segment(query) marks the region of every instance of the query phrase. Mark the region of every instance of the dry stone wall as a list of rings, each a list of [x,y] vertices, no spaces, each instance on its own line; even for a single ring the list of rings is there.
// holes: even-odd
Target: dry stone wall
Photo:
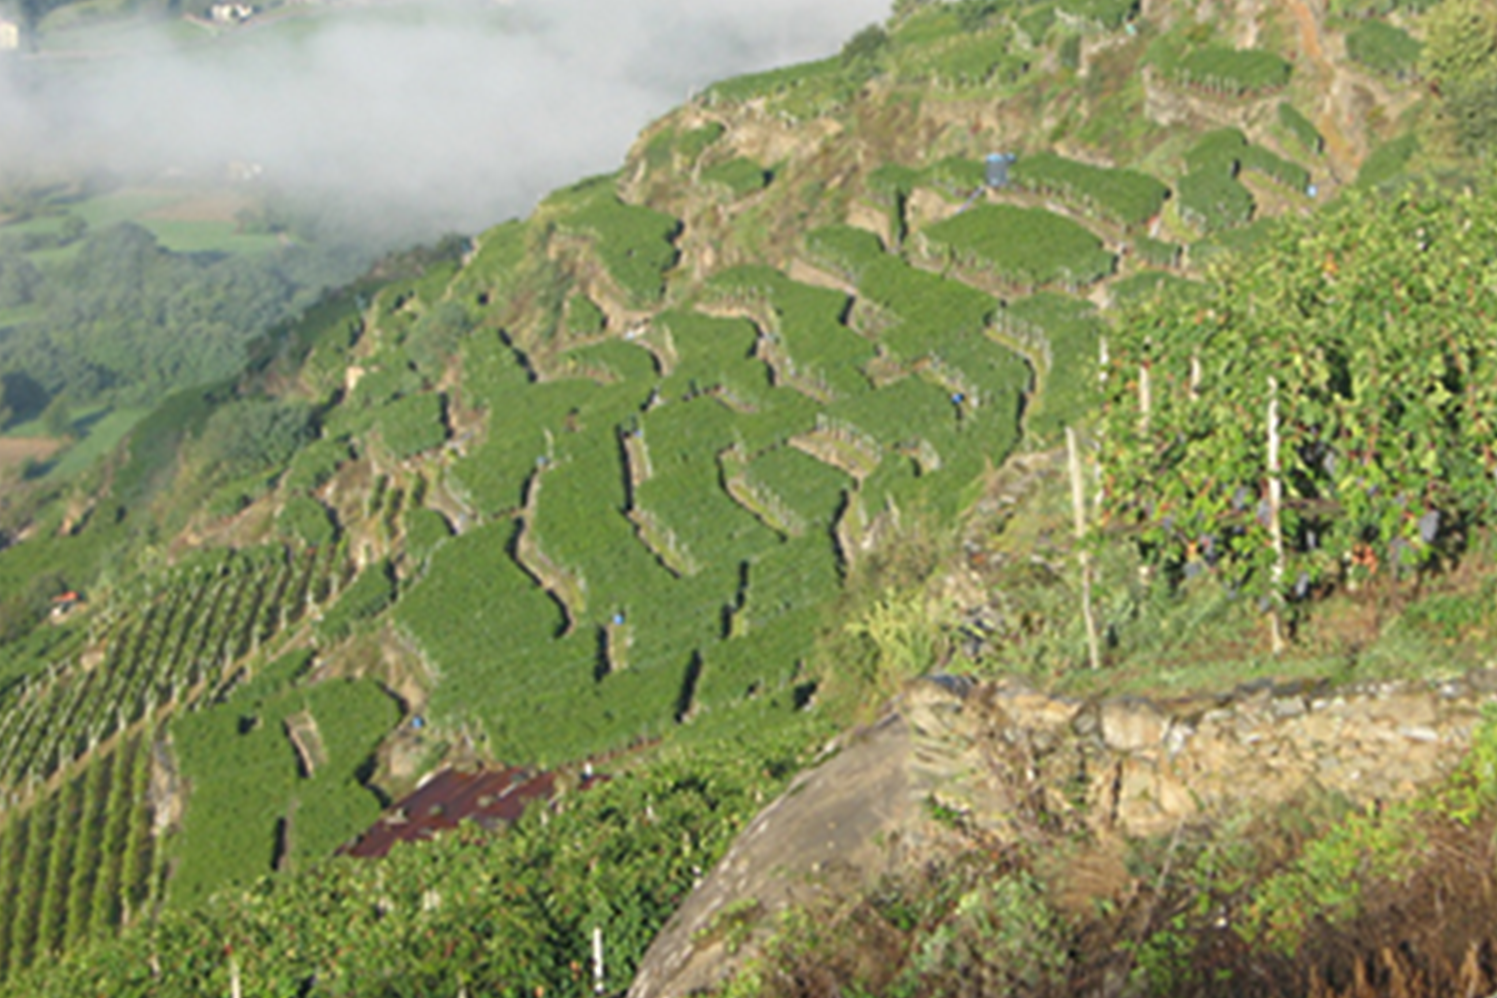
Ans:
[[[969,847],[974,836],[996,846],[1034,834],[1040,814],[1113,836],[1144,837],[1215,822],[1245,808],[1269,807],[1320,793],[1337,794],[1356,804],[1406,797],[1446,774],[1462,757],[1484,705],[1497,700],[1497,672],[1485,671],[1438,683],[1385,682],[1332,690],[1310,685],[1251,685],[1221,696],[1162,701],[1123,697],[1083,701],[1045,695],[1016,682],[977,684],[950,676],[911,683],[880,723],[846,737],[747,828],[721,863],[703,880],[653,944],[630,991],[631,998],[687,995],[718,984],[755,951],[783,908],[848,895],[880,876]],[[722,920],[733,913],[760,926],[747,942],[728,943]]]

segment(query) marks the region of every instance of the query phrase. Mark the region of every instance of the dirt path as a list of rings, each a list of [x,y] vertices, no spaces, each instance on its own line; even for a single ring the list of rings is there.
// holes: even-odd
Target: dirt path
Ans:
[[[1318,75],[1325,84],[1320,88],[1325,97],[1315,111],[1315,124],[1325,141],[1325,151],[1337,179],[1344,183],[1354,178],[1363,156],[1356,146],[1343,132],[1337,120],[1339,96],[1345,86],[1336,68],[1326,56],[1319,21],[1306,0],[1289,0],[1289,6],[1300,28],[1301,47],[1305,57],[1315,65]]]

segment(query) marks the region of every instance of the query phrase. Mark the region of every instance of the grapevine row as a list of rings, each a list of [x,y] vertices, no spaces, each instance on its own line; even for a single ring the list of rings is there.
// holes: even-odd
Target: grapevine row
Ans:
[[[279,548],[226,554],[178,572],[142,611],[116,628],[95,665],[58,665],[31,680],[0,718],[0,801],[12,807],[66,765],[82,758],[103,742],[169,704],[178,703],[219,682],[231,664],[301,618],[310,605],[328,597],[338,586],[340,551],[333,547],[292,558]]]

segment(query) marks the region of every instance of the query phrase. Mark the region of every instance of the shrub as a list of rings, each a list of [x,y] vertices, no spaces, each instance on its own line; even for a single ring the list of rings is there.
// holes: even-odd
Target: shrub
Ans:
[[[564,327],[569,334],[585,337],[600,335],[606,328],[606,316],[600,307],[584,294],[576,293],[567,299],[564,315]]]
[[[923,235],[931,245],[946,249],[960,264],[992,270],[1000,278],[1018,284],[1032,286],[1055,284],[1083,287],[1113,272],[1114,257],[1103,249],[1100,240],[1086,228],[1045,210],[985,204],[925,229]]]
[[[1287,84],[1292,72],[1292,65],[1274,53],[1260,50],[1241,50],[1217,46],[1209,46],[1189,53],[1181,59],[1177,71],[1177,77],[1182,82],[1218,93],[1234,96],[1262,93],[1280,88]]]
[[[452,536],[452,528],[444,516],[435,510],[419,507],[407,509],[405,516],[405,552],[407,557],[416,561],[423,561],[445,541]]]
[[[1147,236],[1139,236],[1134,240],[1133,247],[1137,258],[1142,262],[1151,266],[1162,267],[1174,267],[1179,264],[1182,251],[1181,245],[1172,242],[1157,240]]]
[[[1380,20],[1365,20],[1358,23],[1346,36],[1347,53],[1352,59],[1377,72],[1390,75],[1401,75],[1413,70],[1419,61],[1422,49],[1421,44],[1399,28]]]
[[[594,239],[597,255],[631,305],[643,307],[656,303],[664,293],[664,274],[676,261],[677,253],[674,241],[680,230],[680,222],[671,216],[648,208],[625,204],[614,195],[611,182],[595,184],[573,196],[575,207],[560,216],[557,224],[562,230]]]
[[[1185,155],[1184,160],[1188,172],[1195,173],[1212,172],[1235,176],[1241,164],[1242,157],[1249,144],[1244,134],[1236,128],[1223,128],[1206,133]]]
[[[439,393],[422,393],[401,398],[384,407],[379,415],[379,429],[385,446],[397,460],[403,460],[441,445],[447,438],[448,432],[445,420],[445,396]]]
[[[1055,194],[1093,208],[1102,214],[1126,225],[1141,224],[1158,213],[1168,194],[1168,188],[1153,177],[1132,170],[1095,167],[1046,152],[1022,158],[1013,166],[1012,177],[1015,183],[1028,189]]]
[[[282,535],[310,547],[318,547],[333,542],[337,536],[337,528],[330,511],[317,500],[306,496],[296,495],[287,499],[278,518],[277,527]]]
[[[350,455],[350,447],[344,440],[322,439],[310,443],[298,450],[292,459],[282,485],[289,490],[303,492],[315,491],[331,479],[341,465]]]
[[[1113,31],[1122,27],[1124,23],[1136,15],[1139,8],[1139,0],[1061,0],[1056,6],[1057,11],[1102,30]]]
[[[737,199],[764,189],[770,183],[771,175],[765,168],[751,160],[743,157],[738,157],[705,169],[701,174],[701,182],[709,184],[716,184],[725,188]]]
[[[1358,173],[1357,186],[1374,187],[1392,183],[1404,175],[1407,164],[1419,149],[1418,135],[1411,133],[1381,145],[1372,152],[1363,163]]]
[[[1295,191],[1306,192],[1310,182],[1310,175],[1308,170],[1298,164],[1285,159],[1260,146],[1248,146],[1242,153],[1241,168],[1261,174]]]
[[[389,561],[381,560],[366,567],[342,593],[335,604],[323,618],[318,629],[320,637],[327,643],[334,643],[347,636],[355,624],[379,615],[395,598],[395,582]]]
[[[1310,152],[1318,154],[1323,151],[1324,139],[1310,120],[1290,103],[1282,102],[1277,109],[1280,123]]]
[[[675,142],[675,152],[689,163],[695,163],[697,159],[725,133],[725,127],[717,122],[710,122],[703,126],[680,133]]]
[[[1200,227],[1208,233],[1244,225],[1251,219],[1255,206],[1251,193],[1232,176],[1214,170],[1189,173],[1181,178],[1177,186],[1180,214],[1187,221]]]

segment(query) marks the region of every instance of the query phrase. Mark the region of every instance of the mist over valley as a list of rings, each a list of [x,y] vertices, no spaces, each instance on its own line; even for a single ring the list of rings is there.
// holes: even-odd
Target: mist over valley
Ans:
[[[73,28],[42,35],[40,52],[0,59],[0,177],[106,176],[136,183],[166,179],[235,180],[328,211],[389,243],[454,231],[470,232],[529,209],[542,192],[618,164],[630,140],[647,121],[713,80],[833,53],[850,33],[888,13],[884,0],[699,4],[670,0],[620,4],[589,0],[524,0],[503,6],[427,3],[359,8],[282,8],[217,33],[179,19],[126,26]]]

